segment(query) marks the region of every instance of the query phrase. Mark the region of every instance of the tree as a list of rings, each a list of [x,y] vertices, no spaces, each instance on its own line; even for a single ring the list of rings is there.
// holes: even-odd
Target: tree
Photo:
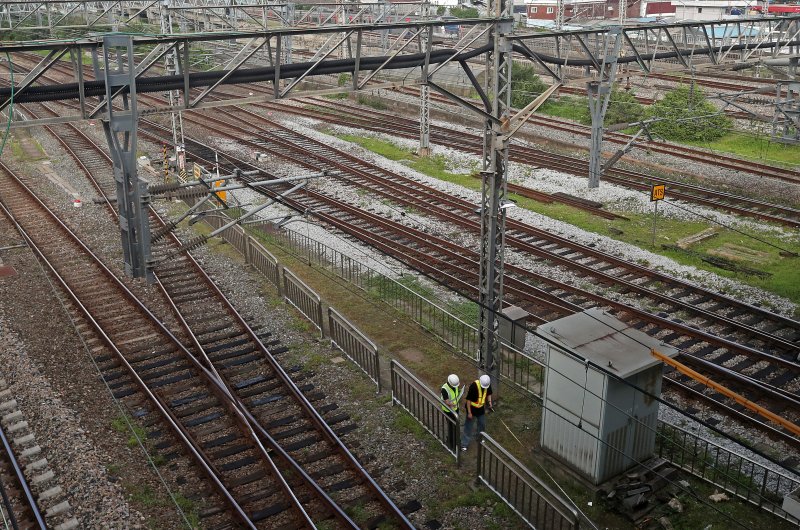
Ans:
[[[729,132],[733,125],[732,120],[724,115],[712,104],[707,100],[704,93],[699,88],[681,85],[666,94],[664,98],[652,105],[647,113],[650,118],[661,118],[649,126],[651,131],[667,139],[682,141],[711,141],[720,138]]]
[[[444,15],[444,14],[446,11],[446,7],[444,6],[438,6],[436,10],[437,15],[440,16]]]
[[[529,103],[545,90],[547,89],[547,85],[543,82],[535,72],[534,68],[513,63],[512,68],[511,81],[512,79],[511,103],[512,107],[521,108]]]
[[[451,15],[457,18],[461,18],[465,19],[472,18],[479,18],[479,13],[477,8],[454,8],[456,7],[450,9]]]
[[[621,90],[615,85],[611,92],[608,106],[605,117],[604,125],[609,126],[622,123],[633,123],[641,120],[645,114],[645,107],[637,101],[634,94],[625,90]]]

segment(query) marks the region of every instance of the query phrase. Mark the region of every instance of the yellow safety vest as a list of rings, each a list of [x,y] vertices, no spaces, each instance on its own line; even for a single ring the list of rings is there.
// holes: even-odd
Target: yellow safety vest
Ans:
[[[453,412],[458,415],[458,403],[460,399],[464,392],[463,388],[459,394],[458,389],[451,387],[448,383],[442,384],[442,389],[445,389],[448,394],[449,399],[455,404],[452,410],[444,403],[441,407],[444,412]]]
[[[487,389],[483,389],[480,384],[480,380],[476,380],[475,383],[478,393],[478,399],[476,402],[470,401],[470,404],[475,408],[480,408],[484,406],[486,400],[487,394]]]

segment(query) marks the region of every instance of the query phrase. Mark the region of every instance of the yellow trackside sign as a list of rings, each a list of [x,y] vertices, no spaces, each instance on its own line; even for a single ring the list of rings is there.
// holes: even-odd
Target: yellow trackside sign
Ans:
[[[653,185],[651,189],[651,202],[663,200],[665,197],[665,185],[661,184],[659,185]]]
[[[224,202],[227,200],[227,192],[225,191],[219,191],[221,192],[216,192],[216,196]],[[214,181],[213,188],[219,188],[224,186],[226,181],[222,180]]]
[[[193,176],[195,180],[200,180],[202,176],[202,168],[199,164],[195,163],[193,166]]]

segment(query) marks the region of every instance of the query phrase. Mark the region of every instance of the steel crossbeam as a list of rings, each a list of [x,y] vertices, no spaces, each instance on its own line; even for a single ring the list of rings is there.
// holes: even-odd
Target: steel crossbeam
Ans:
[[[176,20],[181,23],[181,31],[238,30],[244,29],[266,31],[269,19],[277,20],[282,26],[294,26],[295,2],[237,2],[225,3],[202,0],[123,0],[101,1],[79,0],[18,0],[0,3],[0,36],[6,31],[52,31],[58,29],[67,30],[138,27],[144,22],[155,27],[159,24],[161,4],[168,3],[167,7]],[[307,8],[306,13],[298,22],[305,24],[315,24],[314,18],[310,15],[332,7],[332,13],[324,21],[318,20],[321,26],[340,16],[346,6],[356,6],[360,9],[354,20],[377,21],[388,13],[398,16],[414,11],[426,2],[311,2],[302,4]]]

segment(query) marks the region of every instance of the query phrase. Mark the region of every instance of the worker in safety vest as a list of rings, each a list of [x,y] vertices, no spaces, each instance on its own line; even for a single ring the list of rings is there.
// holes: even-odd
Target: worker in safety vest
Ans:
[[[442,407],[442,411],[448,416],[454,420],[454,422],[448,422],[448,445],[456,452],[458,448],[457,444],[456,429],[459,423],[458,412],[459,402],[464,393],[465,388],[459,388],[460,382],[459,377],[455,374],[449,374],[447,381],[441,386]]]
[[[485,417],[487,405],[489,410],[493,410],[491,380],[488,375],[482,375],[480,378],[472,383],[467,391],[465,408],[467,412],[467,416],[461,438],[461,450],[466,451],[471,440],[473,427],[476,420],[478,425],[477,430],[478,434],[485,431]]]

